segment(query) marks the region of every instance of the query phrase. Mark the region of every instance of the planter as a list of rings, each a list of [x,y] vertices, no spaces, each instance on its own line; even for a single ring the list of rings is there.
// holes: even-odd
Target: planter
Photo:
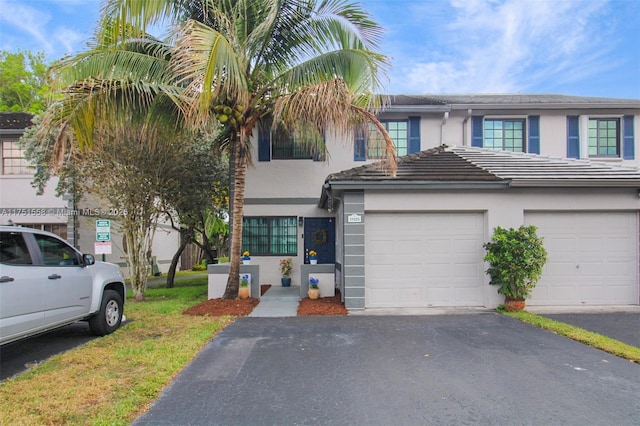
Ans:
[[[251,263],[251,259],[242,259],[242,263],[245,265],[249,265]]]
[[[239,287],[238,296],[241,299],[245,299],[249,298],[250,294],[250,292],[249,287]]]
[[[282,287],[290,287],[291,285],[291,278],[289,277],[282,277],[281,280]]]
[[[318,289],[309,289],[308,291],[308,295],[310,299],[318,299],[320,296],[320,290]]]
[[[515,298],[509,297],[505,297],[505,301],[504,305],[506,310],[509,312],[517,312],[522,310],[526,307],[525,299]]]
[[[310,264],[315,265],[317,264],[318,260],[316,259],[310,259]]]

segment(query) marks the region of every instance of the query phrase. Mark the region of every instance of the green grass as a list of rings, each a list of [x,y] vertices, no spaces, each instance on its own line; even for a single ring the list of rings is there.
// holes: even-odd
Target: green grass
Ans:
[[[51,424],[128,425],[156,399],[160,392],[195,355],[212,336],[232,321],[232,317],[196,317],[181,314],[183,310],[207,299],[207,276],[176,282],[176,289],[150,288],[145,302],[135,302],[130,297],[125,306],[125,313],[129,323],[110,335],[94,340],[83,346],[55,356],[23,374],[0,384],[0,424]]]
[[[572,325],[557,321],[525,311],[515,312],[509,312],[503,311],[502,313],[532,325],[569,338],[636,363],[640,363],[640,348],[630,345],[597,333],[588,331]]]

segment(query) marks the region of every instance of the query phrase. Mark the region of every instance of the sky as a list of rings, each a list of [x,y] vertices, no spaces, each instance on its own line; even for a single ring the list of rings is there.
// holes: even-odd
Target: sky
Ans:
[[[361,0],[362,5],[385,30],[379,49],[391,59],[384,92],[391,94],[539,93],[640,99],[640,0]],[[66,54],[82,51],[91,36],[100,12],[101,0],[0,0],[0,50],[44,52],[48,61],[52,61]]]

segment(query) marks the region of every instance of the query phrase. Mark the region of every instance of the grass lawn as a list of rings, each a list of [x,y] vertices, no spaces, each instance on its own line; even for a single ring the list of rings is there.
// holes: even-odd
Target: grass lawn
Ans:
[[[148,288],[145,302],[135,303],[130,293],[124,308],[128,323],[111,335],[96,339],[83,346],[55,356],[23,374],[0,384],[0,424],[91,424],[128,425],[156,399],[160,392],[216,333],[232,321],[234,317],[209,317],[182,315],[183,310],[205,300],[207,293],[207,276],[177,281],[174,289]]]
[[[503,311],[503,313],[510,316],[538,327],[580,342],[636,363],[640,363],[640,348],[616,340],[597,333],[591,332],[575,326],[530,313],[526,311],[514,312],[509,312]]]

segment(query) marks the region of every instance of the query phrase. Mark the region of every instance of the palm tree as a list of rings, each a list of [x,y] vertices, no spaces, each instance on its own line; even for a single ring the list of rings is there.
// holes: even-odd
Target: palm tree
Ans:
[[[136,97],[143,98],[154,90],[167,94],[163,97],[172,101],[188,125],[199,127],[216,117],[222,125],[218,143],[229,151],[233,173],[231,266],[224,298],[237,297],[241,246],[246,171],[250,162],[251,134],[270,116],[277,125],[297,130],[310,127],[322,133],[330,127],[338,133],[349,134],[357,124],[370,123],[385,139],[390,171],[395,171],[395,153],[392,141],[374,114],[384,101],[378,96],[387,61],[385,56],[377,52],[377,44],[383,31],[359,5],[345,0],[107,0],[103,11],[101,30],[103,39],[117,40],[124,45],[132,36],[145,34],[147,26],[162,23],[172,24],[170,61],[171,78],[153,80],[135,69],[126,83],[137,88]],[[156,87],[157,81],[171,81],[171,86]],[[144,61],[149,74],[157,70]],[[136,60],[130,60],[125,66],[136,67]]]

